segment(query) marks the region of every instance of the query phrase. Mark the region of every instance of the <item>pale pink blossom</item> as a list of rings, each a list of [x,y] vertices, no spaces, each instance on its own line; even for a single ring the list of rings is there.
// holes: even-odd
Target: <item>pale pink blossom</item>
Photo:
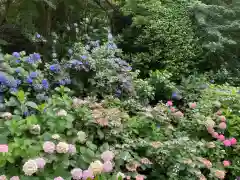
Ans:
[[[60,177],[55,177],[54,180],[65,180],[63,178],[59,176]]]
[[[108,150],[106,151],[101,154],[101,158],[104,162],[109,161],[111,161],[114,157],[114,153],[111,151]]]
[[[219,134],[217,132],[213,132],[212,135],[213,138],[218,138]]]
[[[224,139],[223,144],[227,147],[231,146],[231,141],[229,140],[225,140]]]
[[[49,153],[49,154],[54,153],[55,149],[55,144],[54,143],[50,141],[46,141],[45,143],[44,141],[43,148],[44,152]]]
[[[223,130],[225,130],[227,126],[225,122],[221,122],[218,127]]]
[[[39,169],[43,169],[46,163],[45,159],[41,158],[37,158],[36,160],[35,158],[35,161]]]
[[[215,176],[219,179],[224,179],[225,178],[226,172],[221,170],[216,170],[215,172]]]
[[[72,178],[75,180],[80,180],[82,177],[82,170],[79,168],[74,168],[71,172]]]
[[[208,133],[212,134],[213,133],[215,132],[213,127],[209,126],[207,128]]]
[[[215,113],[220,116],[222,113],[222,112],[223,111],[219,110]]]
[[[20,180],[19,176],[14,176],[9,179],[11,180]]]
[[[136,179],[137,180],[144,180],[145,176],[139,174],[135,177]]]
[[[223,116],[219,116],[220,120],[224,122],[226,121],[226,117],[222,115]]]
[[[225,136],[221,134],[217,137],[218,140],[223,141],[225,140]]]
[[[192,109],[195,109],[197,105],[196,102],[192,102],[194,103],[189,103],[189,107]]]
[[[231,164],[230,161],[226,160],[225,160],[224,159],[223,164],[225,167],[231,166],[229,165]]]
[[[84,170],[82,176],[83,180],[87,180],[89,178],[93,179],[94,177],[93,173],[89,168],[88,170]]]
[[[179,118],[181,118],[185,115],[180,111],[178,111],[174,113],[174,117],[175,116]]]
[[[174,107],[171,107],[170,110],[173,114],[176,110]]]
[[[1,175],[0,178],[0,180],[7,180],[7,177],[5,175]]]
[[[230,141],[231,141],[231,145],[236,145],[237,144],[237,140],[235,138],[231,138]]]
[[[113,163],[112,165],[111,161],[106,161],[105,163],[104,161],[103,167],[103,171],[106,172],[111,172],[113,169]]]
[[[76,154],[76,146],[72,144],[69,144],[69,147],[68,152],[71,156],[72,155]]]

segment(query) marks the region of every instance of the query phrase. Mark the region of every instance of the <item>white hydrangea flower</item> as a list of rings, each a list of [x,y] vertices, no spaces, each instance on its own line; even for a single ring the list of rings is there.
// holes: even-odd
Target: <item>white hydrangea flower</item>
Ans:
[[[25,175],[30,176],[37,172],[38,168],[37,163],[33,160],[28,160],[23,166],[23,173],[24,171]]]
[[[97,161],[92,162],[89,167],[92,171],[94,174],[100,174],[103,170],[103,165],[101,161],[97,160]]]
[[[59,153],[67,153],[69,150],[69,145],[67,143],[63,142],[59,142],[56,147],[56,151]]]

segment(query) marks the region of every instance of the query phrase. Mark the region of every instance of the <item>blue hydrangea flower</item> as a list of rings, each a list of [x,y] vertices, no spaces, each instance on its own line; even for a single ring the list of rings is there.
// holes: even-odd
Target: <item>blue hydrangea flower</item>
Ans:
[[[0,73],[0,83],[4,84],[5,82],[6,84],[7,79],[4,74]]]
[[[20,63],[20,60],[18,59],[14,62],[19,63]]]
[[[37,91],[41,91],[43,89],[43,85],[41,84],[34,84],[33,87],[34,90]]]
[[[86,61],[87,57],[86,55],[82,55],[81,57],[84,61],[85,59]]]
[[[13,52],[12,56],[17,57],[15,58],[20,58],[20,54],[17,52]]]
[[[40,60],[41,58],[40,54],[39,53],[36,53],[32,54],[32,57],[35,62]]]
[[[41,38],[41,35],[37,33],[36,36],[36,38],[39,38],[37,39]]]
[[[83,63],[81,61],[74,59],[69,62],[73,65],[82,65]]]
[[[16,78],[17,85],[18,87],[21,83],[21,80],[17,79]]]
[[[29,57],[27,57],[26,61],[27,63],[32,64],[34,63],[34,61],[30,55]]]
[[[60,65],[58,64],[52,64],[54,65],[50,65],[49,69],[53,72],[59,72],[60,70]]]
[[[117,45],[114,43],[108,43],[107,46],[108,49],[113,49],[111,50],[117,49]]]
[[[37,72],[30,72],[30,73],[29,77],[33,79],[37,77],[38,73],[37,75]]]
[[[26,82],[30,84],[33,82],[33,79],[29,77],[27,77]]]
[[[22,114],[26,117],[29,116],[29,112],[27,111],[26,111]]]
[[[16,73],[20,73],[20,68],[16,68],[15,71]]]
[[[17,92],[19,90],[16,88],[10,88],[9,91],[13,93]]]
[[[45,79],[42,80],[42,85],[44,89],[48,89],[49,88],[49,84],[47,80]]]
[[[67,85],[71,84],[71,79],[69,78],[65,78],[65,80],[64,80]]]
[[[64,86],[66,84],[64,80],[59,80],[59,84]]]
[[[12,79],[8,79],[6,82],[6,85],[11,88],[16,88],[18,85],[16,80]]]

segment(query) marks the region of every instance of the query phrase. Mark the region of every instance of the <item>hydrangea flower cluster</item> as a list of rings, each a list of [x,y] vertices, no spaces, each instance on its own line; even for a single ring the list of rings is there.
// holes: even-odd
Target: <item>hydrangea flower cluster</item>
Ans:
[[[76,149],[75,145],[71,144],[67,144],[66,142],[59,142],[56,146],[53,142],[49,141],[45,141],[43,145],[43,149],[45,153],[52,154],[56,151],[56,152],[60,154],[64,154],[69,153],[71,155],[77,154],[76,153]]]

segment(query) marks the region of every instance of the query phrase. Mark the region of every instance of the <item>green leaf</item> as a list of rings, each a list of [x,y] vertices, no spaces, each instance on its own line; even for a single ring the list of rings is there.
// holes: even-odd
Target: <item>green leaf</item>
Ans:
[[[126,160],[131,158],[131,155],[128,153],[130,152],[124,151],[119,154],[121,155],[119,155],[121,159]]]
[[[98,128],[97,133],[100,139],[103,139],[104,137],[104,133],[99,129]]]
[[[5,45],[3,46],[10,44],[8,42],[2,39],[0,39],[0,45]]]
[[[21,90],[17,92],[17,97],[20,102],[23,103],[25,99],[25,95],[24,91]]]
[[[86,143],[87,147],[88,147],[92,150],[94,151],[97,150],[97,146],[90,141],[87,141]]]
[[[28,101],[28,103],[27,101],[25,105],[31,107],[35,109],[39,109],[38,108],[37,104],[31,101]]]

